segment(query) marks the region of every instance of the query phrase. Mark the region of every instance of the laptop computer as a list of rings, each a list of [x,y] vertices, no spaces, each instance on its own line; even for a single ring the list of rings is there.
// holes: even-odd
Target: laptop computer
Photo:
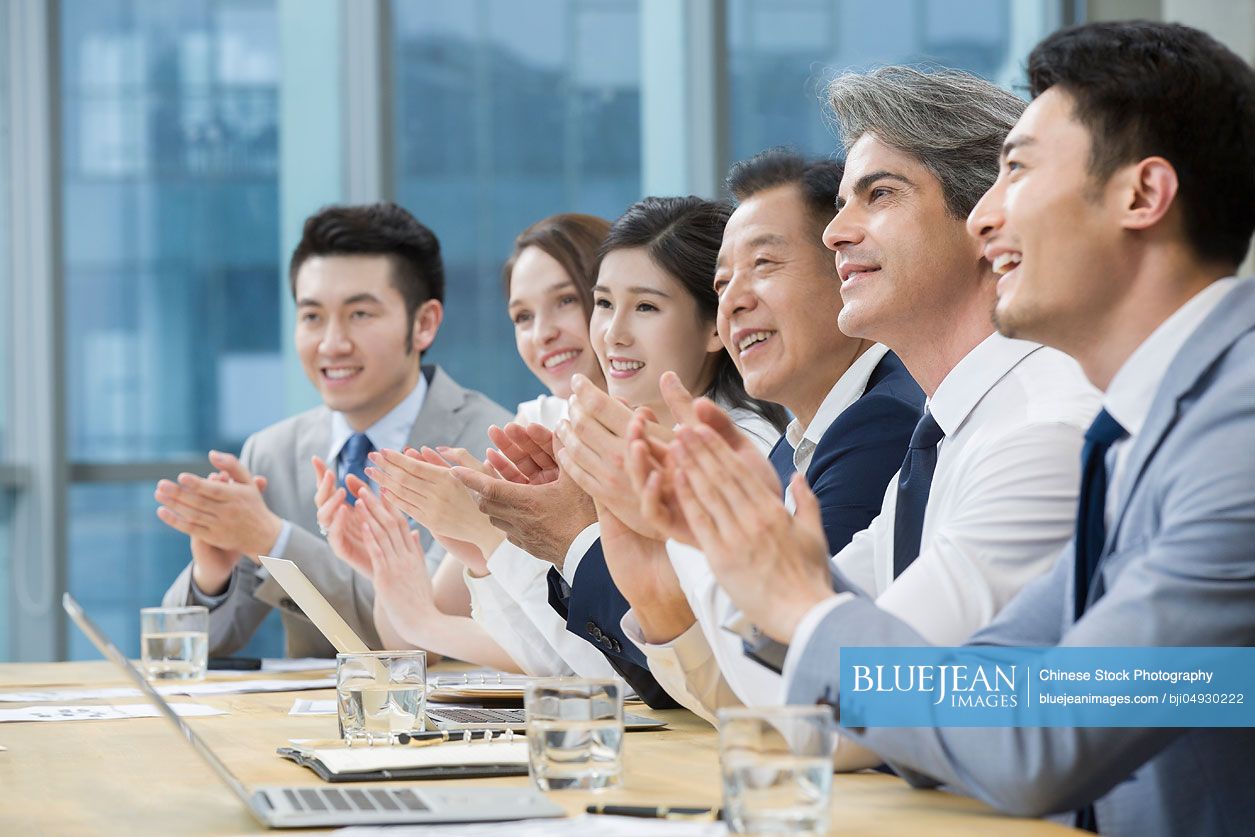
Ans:
[[[296,564],[288,560],[259,555],[262,565],[335,648],[341,653],[352,653],[369,650]],[[428,699],[426,710],[428,725],[437,730],[459,731],[464,730],[525,731],[525,710],[521,708],[460,707],[435,705]],[[624,713],[624,727],[627,732],[664,728],[666,722],[630,713]],[[506,674],[511,687],[517,688],[520,701],[523,686],[530,678]],[[459,684],[463,689],[467,684]]]
[[[419,787],[400,785],[356,785],[350,789],[331,786],[261,786],[250,793],[208,746],[84,612],[79,604],[67,593],[63,595],[63,609],[103,655],[126,675],[171,723],[262,825],[273,828],[319,827],[429,823],[483,822],[564,816],[564,811],[533,788]]]

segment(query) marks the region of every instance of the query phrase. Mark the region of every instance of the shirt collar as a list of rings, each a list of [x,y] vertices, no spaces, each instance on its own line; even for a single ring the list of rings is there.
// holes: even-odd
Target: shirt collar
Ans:
[[[374,424],[364,431],[375,450],[391,449],[403,450],[424,403],[428,388],[426,376],[420,372],[418,381],[413,389],[400,403]],[[327,463],[334,463],[347,440],[357,432],[351,427],[343,413],[334,410],[331,414],[331,445],[327,459]]]
[[[947,437],[952,437],[983,398],[1004,376],[1027,356],[1041,348],[1040,344],[1005,337],[995,332],[970,351],[946,376],[925,406]]]
[[[816,446],[832,424],[842,413],[863,395],[873,371],[890,349],[879,343],[873,345],[851,364],[825,397],[809,425],[804,428],[796,417],[789,424],[786,430],[787,441],[797,451],[803,439]]]
[[[1238,280],[1233,276],[1211,283],[1183,305],[1156,328],[1135,350],[1115,374],[1104,395],[1103,406],[1131,436],[1137,435],[1145,422],[1165,373],[1182,346],[1220,302]]]

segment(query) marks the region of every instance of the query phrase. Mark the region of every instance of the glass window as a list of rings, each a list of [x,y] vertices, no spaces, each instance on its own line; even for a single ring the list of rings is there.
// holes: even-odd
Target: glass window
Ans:
[[[244,0],[189,0],[175,4],[96,0],[65,0],[60,19],[63,215],[69,450],[73,461],[130,461],[201,455],[209,446],[237,447],[244,436],[281,415],[280,295],[278,286],[277,119],[278,50],[274,4]]]
[[[447,318],[430,356],[464,385],[479,389],[510,408],[544,390],[517,358],[500,281],[500,268],[517,233],[548,214],[566,211],[590,213],[613,219],[640,195],[640,150],[638,9],[635,0],[546,0],[521,4],[509,0],[445,3],[394,0],[392,9],[396,198],[439,235],[445,260]]]
[[[278,222],[278,42],[275,4],[250,0],[185,0],[179,3],[138,3],[131,0],[64,0],[59,16],[62,217],[69,455],[73,463],[200,461],[210,447],[237,450],[246,435],[282,417],[281,286]],[[151,479],[136,482],[74,485],[70,497],[69,590],[133,653],[137,647],[136,610],[156,602],[188,559],[187,540],[155,519]]]
[[[12,313],[9,250],[9,144],[8,62],[0,58],[0,605],[6,614],[13,613],[10,585],[11,565],[11,521],[16,499],[15,493],[6,485],[4,470],[9,458],[8,435],[10,431],[11,377],[10,370],[12,354],[10,320]],[[10,654],[10,628],[8,616],[0,618],[0,660],[8,659]],[[0,52],[8,50],[8,13],[7,0],[0,0]]]
[[[825,0],[728,0],[728,40],[731,129],[730,147],[735,161],[772,146],[788,145],[815,156],[832,156],[837,142],[823,107],[823,87],[832,72],[867,69],[878,64],[920,63],[966,69],[1015,90],[1022,81],[1022,66],[1029,48],[1061,23],[1062,3],[1023,4],[1008,0],[948,0],[939,3],[920,0],[880,0],[874,3]]]

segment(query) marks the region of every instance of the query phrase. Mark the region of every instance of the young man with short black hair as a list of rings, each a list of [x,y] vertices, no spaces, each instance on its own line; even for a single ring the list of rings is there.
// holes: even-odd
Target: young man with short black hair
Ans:
[[[461,387],[436,365],[421,366],[421,354],[432,345],[443,318],[444,271],[436,236],[400,206],[384,204],[328,207],[308,219],[290,263],[289,277],[297,311],[295,344],[304,370],[322,397],[323,405],[270,426],[247,439],[240,457],[211,451],[210,461],[220,474],[207,480],[188,473],[159,483],[155,493],[162,522],[190,536],[192,561],[165,595],[164,604],[204,604],[210,608],[210,654],[229,654],[245,645],[272,607],[280,607],[289,656],[333,656],[334,648],[255,561],[260,553],[293,560],[370,647],[395,643],[395,638],[378,635],[372,614],[373,589],[369,581],[337,558],[318,532],[314,502],[317,481],[310,460],[316,456],[335,468],[341,485],[348,475],[363,477],[368,452],[380,449],[446,445],[484,454],[488,426],[510,420],[510,414],[481,394]],[[424,548],[432,544],[429,533],[422,531]]]

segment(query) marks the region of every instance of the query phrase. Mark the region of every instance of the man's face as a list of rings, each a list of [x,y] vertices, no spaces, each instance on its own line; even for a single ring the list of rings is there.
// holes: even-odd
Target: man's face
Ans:
[[[947,212],[940,181],[915,157],[892,148],[870,134],[864,134],[848,152],[838,199],[839,210],[825,232],[824,242],[835,253],[844,304],[838,322],[846,334],[882,342],[899,353],[933,339],[956,301],[978,293],[981,272],[979,245],[967,235],[964,223]]]
[[[798,186],[790,184],[767,189],[744,200],[733,213],[725,229],[715,277],[715,289],[720,298],[717,327],[722,342],[742,374],[747,391],[754,397],[781,403],[796,413],[815,410],[833,384],[832,365],[849,359],[857,342],[845,336],[836,326],[841,304],[840,288],[830,256],[821,244],[819,227]]]
[[[385,256],[314,256],[305,261],[298,270],[295,283],[297,314],[295,339],[302,366],[329,408],[345,413],[353,428],[363,431],[399,403],[417,383],[420,350],[427,348],[412,339],[420,329],[418,317],[412,332],[407,321],[404,300],[391,281],[392,266]]]
[[[1067,349],[1095,334],[1101,313],[1109,310],[1120,285],[1118,278],[1129,265],[1120,265],[1119,197],[1111,179],[1106,185],[1095,183],[1088,171],[1091,146],[1090,132],[1074,117],[1072,97],[1056,88],[1050,88],[1030,105],[1007,137],[998,179],[973,210],[967,224],[972,235],[983,242],[984,254],[999,275],[994,319],[999,331],[1008,336],[1030,339]]]

